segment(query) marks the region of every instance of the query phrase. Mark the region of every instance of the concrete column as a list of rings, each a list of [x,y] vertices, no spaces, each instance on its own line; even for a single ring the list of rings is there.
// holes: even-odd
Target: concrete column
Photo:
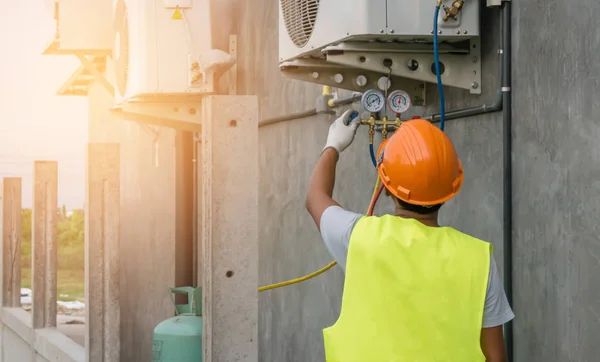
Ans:
[[[87,303],[85,343],[88,362],[118,362],[120,358],[119,254],[120,240],[120,148],[118,143],[89,143],[87,153],[85,260],[85,295]]]
[[[21,266],[21,224],[22,182],[22,178],[4,178],[3,180],[0,201],[2,208],[1,218],[2,232],[2,279],[2,296],[1,301],[3,307],[16,307],[20,306]]]
[[[56,327],[57,299],[57,237],[58,203],[57,197],[58,185],[58,165],[56,161],[34,161],[34,178],[32,222],[32,283],[33,299],[32,304],[33,328]]]
[[[202,223],[201,227],[202,245],[203,328],[204,362],[254,362],[258,360],[257,320],[258,316],[258,114],[257,96],[208,96],[203,103],[202,128]]]
[[[198,287],[202,285],[203,276],[202,263],[203,258],[202,247],[202,204],[202,187],[203,181],[202,156],[201,133],[194,134],[194,163],[196,167],[194,185],[195,185],[194,194],[195,203],[193,207],[195,211],[195,219],[193,220],[195,228],[193,234],[193,262],[194,274],[193,285]]]

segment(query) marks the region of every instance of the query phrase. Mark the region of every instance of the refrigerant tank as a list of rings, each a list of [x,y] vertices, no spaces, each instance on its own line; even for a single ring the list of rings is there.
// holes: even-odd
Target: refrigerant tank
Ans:
[[[201,288],[185,287],[179,288],[170,288],[170,293],[175,309],[176,316],[168,319],[160,323],[155,327],[153,335],[153,362],[202,362],[202,328],[201,305],[202,292]],[[177,305],[172,294],[187,294],[189,303]]]

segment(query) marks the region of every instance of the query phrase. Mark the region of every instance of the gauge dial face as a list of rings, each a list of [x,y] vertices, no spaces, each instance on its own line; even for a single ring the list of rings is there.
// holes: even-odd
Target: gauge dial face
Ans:
[[[410,96],[405,91],[397,90],[393,92],[388,96],[388,106],[394,113],[398,114],[406,112],[410,108],[411,104]]]
[[[384,108],[385,104],[385,98],[384,94],[380,91],[373,89],[364,92],[361,101],[364,109],[371,113],[380,112]]]

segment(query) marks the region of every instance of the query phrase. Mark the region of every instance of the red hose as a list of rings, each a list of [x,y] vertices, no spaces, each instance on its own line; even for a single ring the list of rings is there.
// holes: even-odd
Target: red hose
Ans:
[[[383,182],[379,188],[375,196],[372,201],[371,205],[369,207],[368,211],[367,216],[372,216],[376,204],[384,188]]]

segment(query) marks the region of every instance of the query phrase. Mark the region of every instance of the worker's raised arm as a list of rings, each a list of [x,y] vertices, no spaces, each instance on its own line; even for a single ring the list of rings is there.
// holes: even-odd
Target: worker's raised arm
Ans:
[[[323,212],[330,206],[335,205],[339,205],[332,197],[334,187],[336,166],[339,155],[342,152],[351,144],[353,140],[360,121],[359,118],[351,119],[355,112],[350,109],[342,114],[342,116],[335,120],[330,127],[326,144],[315,167],[310,181],[306,199],[306,207],[320,231],[320,222]]]

